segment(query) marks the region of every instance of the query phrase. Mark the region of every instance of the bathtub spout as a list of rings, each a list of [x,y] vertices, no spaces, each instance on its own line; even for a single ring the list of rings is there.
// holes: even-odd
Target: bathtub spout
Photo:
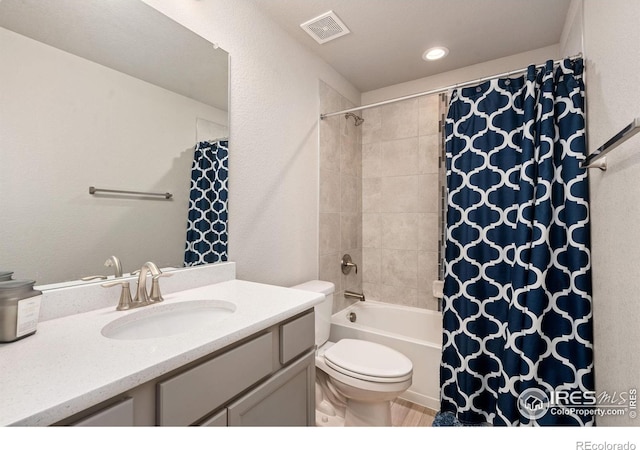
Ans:
[[[357,299],[360,301],[365,301],[365,297],[364,293],[358,293],[350,291],[345,291],[344,293],[344,297],[347,298]]]

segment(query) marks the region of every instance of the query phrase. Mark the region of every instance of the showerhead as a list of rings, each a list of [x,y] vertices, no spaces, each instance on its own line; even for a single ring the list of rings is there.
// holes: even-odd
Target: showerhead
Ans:
[[[344,118],[348,120],[349,117],[353,117],[355,122],[355,126],[360,126],[364,121],[364,119],[352,113],[346,113]]]

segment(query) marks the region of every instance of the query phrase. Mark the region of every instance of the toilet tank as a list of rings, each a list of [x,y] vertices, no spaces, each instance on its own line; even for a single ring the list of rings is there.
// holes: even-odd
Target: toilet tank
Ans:
[[[314,307],[315,317],[315,342],[318,347],[328,341],[330,332],[333,301],[333,296],[335,287],[333,283],[319,280],[313,280],[294,286],[291,288],[324,294],[325,300]]]

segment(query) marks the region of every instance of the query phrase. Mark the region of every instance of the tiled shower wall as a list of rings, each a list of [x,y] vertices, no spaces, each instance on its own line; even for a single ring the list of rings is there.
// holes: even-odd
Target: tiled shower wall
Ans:
[[[440,99],[438,94],[404,101],[362,111],[365,121],[362,127],[362,260],[363,289],[367,299],[437,310],[437,300],[432,293],[432,282],[438,278],[439,206],[439,153],[441,136],[439,130]]]
[[[362,126],[356,127],[353,119],[346,120],[343,114],[320,120],[320,193],[319,216],[319,278],[333,283],[336,285],[333,310],[338,311],[354,302],[344,298],[344,290],[362,292],[362,139]],[[332,112],[350,108],[355,106],[328,85],[320,81],[320,112]],[[343,255],[349,253],[358,267],[358,274],[353,270],[347,275],[342,274],[340,265]]]

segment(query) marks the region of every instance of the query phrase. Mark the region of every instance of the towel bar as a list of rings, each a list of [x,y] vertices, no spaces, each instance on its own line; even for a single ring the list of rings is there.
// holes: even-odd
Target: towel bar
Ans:
[[[581,165],[581,168],[599,168],[602,170],[606,170],[606,162],[598,164],[595,164],[596,161],[604,157],[607,153],[633,136],[640,131],[640,118],[635,118],[632,122],[592,153],[588,155]]]
[[[172,198],[173,194],[167,192],[165,193],[159,193],[143,192],[135,191],[117,190],[97,188],[93,186],[89,186],[89,193],[92,195],[103,192],[104,193],[125,194],[129,195],[148,196],[158,196],[168,200]]]

